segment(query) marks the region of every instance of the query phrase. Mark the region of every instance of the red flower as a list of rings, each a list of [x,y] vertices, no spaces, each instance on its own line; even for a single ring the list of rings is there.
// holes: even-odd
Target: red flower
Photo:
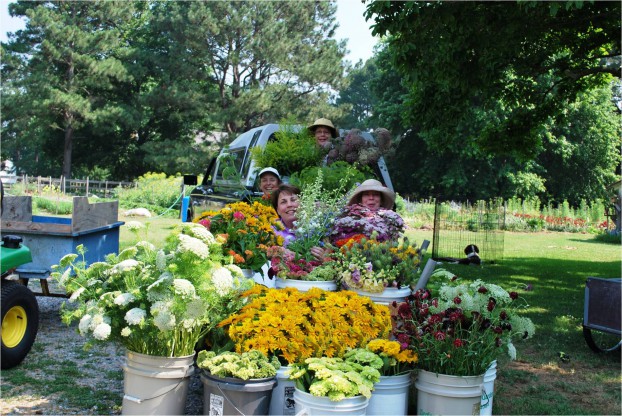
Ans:
[[[244,219],[245,217],[243,213],[239,211],[237,211],[233,213],[233,218],[237,221],[245,220]]]
[[[459,348],[460,346],[461,348],[464,344],[463,340],[459,339],[455,339],[454,342],[454,346]]]
[[[479,293],[485,294],[489,291],[488,290],[486,287],[482,286],[478,289],[478,290]]]
[[[504,309],[500,314],[499,316],[501,320],[506,320],[508,317],[507,313]]]
[[[519,296],[517,292],[513,291],[509,293],[511,299],[514,300],[518,298]]]
[[[211,223],[209,219],[203,219],[199,221],[199,224],[203,225],[205,227],[209,230]]]
[[[454,303],[456,304],[460,304],[462,301],[460,297],[458,296],[456,296],[453,300]]]
[[[439,341],[444,341],[446,337],[446,335],[445,333],[441,331],[438,331],[434,333],[434,338]]]

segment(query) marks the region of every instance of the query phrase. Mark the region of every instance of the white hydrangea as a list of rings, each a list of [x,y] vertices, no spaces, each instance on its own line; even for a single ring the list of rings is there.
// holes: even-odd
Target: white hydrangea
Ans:
[[[214,244],[216,240],[212,233],[206,228],[203,225],[195,223],[188,223],[193,225],[188,228],[189,234],[196,238],[200,239],[202,241],[207,244]]]
[[[133,308],[127,312],[124,318],[129,325],[137,325],[141,323],[146,316],[146,312],[144,309],[138,308]]]
[[[245,277],[244,276],[242,269],[238,266],[234,264],[224,265],[235,277],[241,278]]]
[[[130,293],[123,293],[119,295],[114,299],[114,304],[121,306],[125,306],[132,302],[136,298]]]
[[[100,340],[106,340],[109,336],[111,332],[111,327],[108,323],[102,322],[95,327],[93,331],[93,335],[95,339]]]
[[[233,287],[233,277],[231,273],[226,267],[221,267],[214,270],[212,274],[212,281],[219,296],[223,296],[227,294]]]
[[[139,267],[140,263],[137,260],[133,259],[128,259],[122,261],[114,266],[111,271],[113,273],[127,272]]]
[[[129,221],[125,223],[125,227],[130,231],[136,232],[146,227],[140,222],[138,221]]]
[[[193,283],[185,279],[173,279],[173,285],[174,291],[177,295],[181,295],[184,298],[193,298],[196,292]]]
[[[89,314],[85,314],[81,319],[78,326],[79,331],[82,336],[86,335],[88,333],[90,326],[92,318],[93,317]]]
[[[80,287],[80,288],[73,292],[68,301],[70,303],[72,303],[76,301],[79,297],[85,290],[85,288],[84,287]]]
[[[131,335],[132,331],[129,327],[124,327],[121,331],[121,336],[125,337],[129,337]]]
[[[101,314],[95,314],[92,318],[91,320],[90,327],[92,329],[96,327],[98,325],[104,322],[104,316]]]
[[[154,323],[156,327],[162,331],[166,331],[173,330],[176,325],[176,320],[174,315],[167,310],[160,310],[158,314],[154,316]]]
[[[202,259],[207,259],[209,256],[209,247],[202,241],[196,238],[183,234],[178,234],[179,242],[177,251],[182,253],[185,252],[189,252],[194,254],[198,257]]]

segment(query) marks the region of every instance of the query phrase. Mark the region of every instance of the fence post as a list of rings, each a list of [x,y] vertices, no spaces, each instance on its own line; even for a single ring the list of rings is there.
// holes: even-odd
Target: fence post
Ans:
[[[89,178],[87,175],[86,182],[86,197],[88,197],[89,193]]]

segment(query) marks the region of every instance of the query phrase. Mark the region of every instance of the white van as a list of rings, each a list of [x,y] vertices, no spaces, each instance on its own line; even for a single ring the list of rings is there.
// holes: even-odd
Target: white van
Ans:
[[[206,171],[202,184],[197,187],[191,192],[187,216],[188,222],[207,210],[218,210],[228,203],[244,200],[254,196],[258,197],[262,195],[256,182],[256,177],[259,170],[252,159],[250,149],[257,146],[263,148],[269,141],[276,140],[275,134],[280,128],[280,124],[267,124],[250,130],[242,134],[231,143],[227,148],[222,150],[218,158],[212,159]],[[221,157],[227,154],[233,156],[234,165],[242,183],[229,180],[223,177],[223,170],[226,165]],[[394,190],[384,158],[380,158],[378,162],[378,169],[374,169],[382,182],[389,188]],[[363,132],[362,135],[366,140],[375,141],[371,133]],[[298,131],[305,126],[294,126]],[[339,135],[343,134],[348,130],[340,130]]]

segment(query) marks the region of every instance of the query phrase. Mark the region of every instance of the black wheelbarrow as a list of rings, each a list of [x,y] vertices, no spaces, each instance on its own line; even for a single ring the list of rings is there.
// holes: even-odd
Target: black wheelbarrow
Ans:
[[[609,279],[593,277],[588,277],[586,282],[585,295],[583,329],[583,334],[587,344],[592,350],[598,353],[615,352],[620,350],[622,343],[621,318],[622,312],[621,308],[622,284],[622,279],[618,278]]]

